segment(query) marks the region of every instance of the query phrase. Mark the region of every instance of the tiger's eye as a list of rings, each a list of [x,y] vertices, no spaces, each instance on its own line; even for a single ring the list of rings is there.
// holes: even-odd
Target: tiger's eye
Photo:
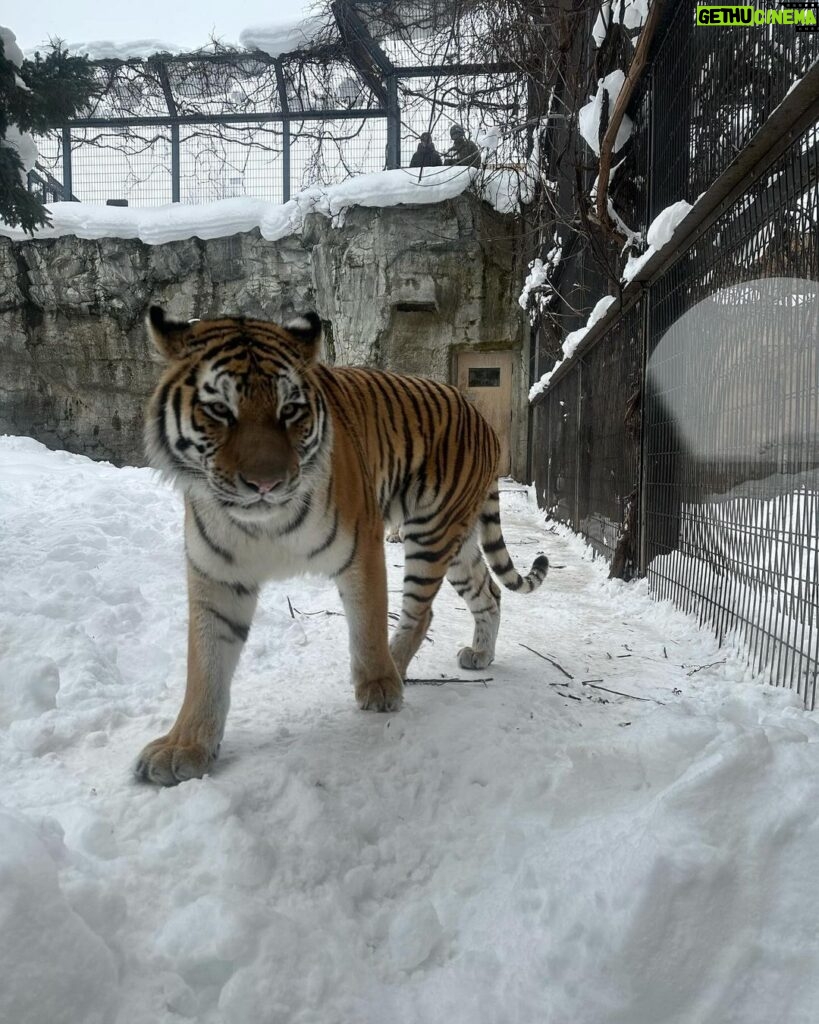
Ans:
[[[212,402],[205,405],[205,410],[211,415],[216,418],[232,419],[233,418],[231,410],[225,403],[217,402]]]

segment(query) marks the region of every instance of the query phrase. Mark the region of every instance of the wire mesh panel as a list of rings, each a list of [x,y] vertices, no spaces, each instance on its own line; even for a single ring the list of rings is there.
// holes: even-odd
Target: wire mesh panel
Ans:
[[[61,132],[50,132],[44,135],[37,135],[36,142],[38,153],[36,167],[28,176],[29,190],[35,192],[43,202],[56,202],[66,198],[63,193],[62,140]]]
[[[577,500],[579,400],[580,377],[579,368],[550,390],[546,399],[535,407],[533,418],[536,434],[545,443],[538,449],[539,455],[533,465],[538,500],[551,517],[574,527],[577,523]]]
[[[625,526],[633,534],[636,528],[636,517],[630,522],[629,511],[636,508],[639,467],[640,430],[639,417],[643,305],[639,303],[620,319],[603,344],[596,345],[582,360],[581,406],[578,439],[578,513],[577,528],[597,551],[612,560]],[[628,559],[627,576],[636,572],[636,545]]]
[[[819,32],[800,32],[793,26],[777,24],[721,31],[694,26],[694,4],[680,3],[673,6],[673,16],[655,59],[652,87],[656,116],[652,173],[652,217],[668,205],[681,199],[692,202],[710,185],[747,144],[795,82],[802,77],[819,54]]]
[[[669,597],[713,627],[720,640],[735,631],[747,641],[757,669],[767,672],[772,682],[797,689],[811,707],[815,699],[819,634],[819,248],[816,241],[819,218],[816,166],[818,135],[816,126],[794,143],[750,191],[721,217],[651,290],[645,414],[645,532],[647,574],[658,596]]]
[[[326,185],[344,180],[350,176],[384,170],[385,165],[387,132],[385,120],[376,118],[352,120],[292,122],[291,157],[291,177],[293,192],[317,185]]]
[[[103,203],[110,199],[127,200],[129,205],[148,206],[170,203],[172,198],[171,159],[171,135],[169,126],[155,126],[122,133],[113,134],[94,129],[72,129],[72,192],[80,202]]]
[[[243,196],[251,196],[277,202],[283,201],[283,156],[284,142],[282,122],[270,122],[262,125],[216,125],[208,123],[186,126],[180,130],[180,200],[184,203],[194,203]]]
[[[192,57],[167,60],[165,70],[171,101],[180,116],[205,118],[210,115],[242,115],[249,116],[282,111],[274,61],[261,55],[226,55],[221,59],[206,61]]]
[[[275,58],[261,51],[218,51],[180,55],[160,54],[146,58],[98,60],[93,64],[98,93],[85,111],[70,123],[73,195],[82,201],[97,204],[114,198],[138,206],[177,201],[195,203],[246,195],[280,201],[299,188],[342,181],[351,175],[380,170],[385,166],[386,135],[385,112],[380,98],[337,41],[322,43]],[[62,138],[58,131],[43,160],[56,179]]]

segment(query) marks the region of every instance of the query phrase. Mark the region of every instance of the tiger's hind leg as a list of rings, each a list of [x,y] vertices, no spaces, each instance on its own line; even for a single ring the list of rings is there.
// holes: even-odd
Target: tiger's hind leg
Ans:
[[[466,669],[483,669],[491,664],[495,655],[495,645],[500,622],[500,590],[491,576],[478,543],[476,531],[468,538],[447,571],[447,579],[465,601],[474,618],[474,631],[472,645],[461,649],[458,655],[459,666]]]

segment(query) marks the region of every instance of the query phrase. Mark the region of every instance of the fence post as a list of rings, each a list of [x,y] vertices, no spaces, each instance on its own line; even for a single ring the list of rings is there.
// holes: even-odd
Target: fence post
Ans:
[[[72,201],[73,197],[71,134],[69,127],[62,127],[62,166],[63,188],[63,201]]]
[[[160,57],[149,62],[155,67],[164,96],[169,116],[171,120],[171,183],[172,203],[180,203],[180,137],[178,117],[178,109],[174,98],[166,65]]]
[[[180,203],[180,180],[181,176],[180,165],[180,131],[178,122],[171,125],[171,169],[172,203]]]
[[[577,433],[575,481],[574,498],[574,510],[573,519],[576,531],[581,532],[580,505],[580,492],[581,468],[583,457],[584,426],[583,377],[584,361],[581,357],[577,364]]]
[[[640,319],[640,405],[637,484],[638,488],[638,548],[637,553],[638,575],[644,577],[647,572],[647,526],[646,519],[648,514],[647,495],[646,432],[646,418],[648,413],[647,374],[650,316],[650,306],[652,290],[647,288],[643,298],[643,307]]]
[[[282,201],[286,202],[290,199],[291,185],[291,175],[290,158],[291,140],[289,110],[289,105],[286,86],[281,58],[276,58],[274,63],[280,107],[282,114]]]
[[[387,169],[395,169],[401,167],[401,118],[398,97],[398,80],[396,74],[390,74],[386,76],[387,112]]]

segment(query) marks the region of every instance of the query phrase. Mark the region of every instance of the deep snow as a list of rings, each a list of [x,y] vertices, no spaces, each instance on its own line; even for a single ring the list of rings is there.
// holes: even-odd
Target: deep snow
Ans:
[[[185,605],[179,498],[145,469],[114,469],[19,438],[0,439],[0,900],[0,1020],[23,1024],[166,1024],[188,1020],[211,1024],[755,1024],[815,1022],[819,995],[816,858],[819,842],[819,724],[790,694],[751,682],[742,662],[672,607],[650,600],[644,584],[610,583],[574,535],[547,526],[523,487],[505,484],[504,530],[519,566],[545,548],[554,566],[542,589],[527,598],[505,594],[497,662],[475,681],[456,667],[455,652],[470,635],[469,615],[449,588],[439,596],[430,637],[410,671],[413,677],[455,676],[467,682],[409,686],[404,710],[388,715],[358,712],[349,686],[345,626],[332,585],[304,578],[267,587],[238,672],[222,756],[213,776],[166,791],[134,782],[129,769],[142,744],[170,725],[184,680]],[[400,547],[387,546],[391,599],[397,602],[402,571]]]

